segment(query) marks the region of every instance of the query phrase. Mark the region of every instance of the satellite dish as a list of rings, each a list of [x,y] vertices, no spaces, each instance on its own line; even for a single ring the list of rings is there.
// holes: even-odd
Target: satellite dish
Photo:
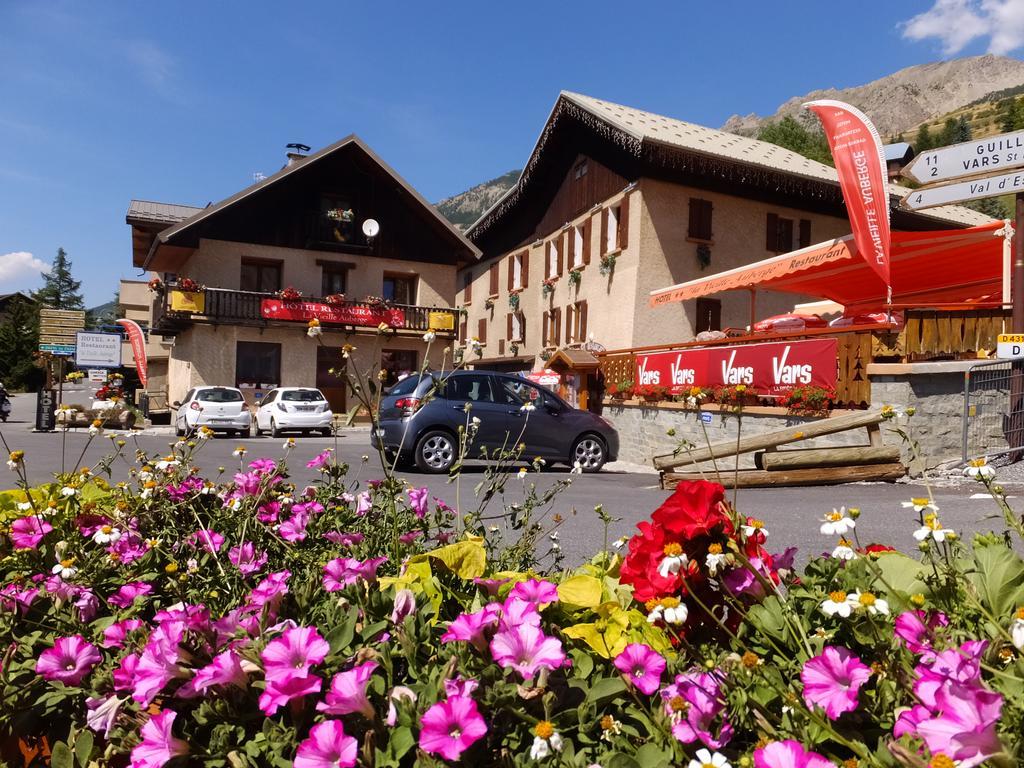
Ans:
[[[373,219],[366,219],[362,225],[363,234],[368,238],[374,238],[379,233],[380,229],[379,223]]]

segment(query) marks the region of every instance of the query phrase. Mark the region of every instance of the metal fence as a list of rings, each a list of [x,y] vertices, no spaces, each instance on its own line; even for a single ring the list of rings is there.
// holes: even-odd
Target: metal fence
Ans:
[[[1024,360],[996,360],[976,364],[965,370],[962,427],[962,457],[964,461],[984,456],[989,457],[1015,453],[1014,459],[1024,455],[1024,428]]]

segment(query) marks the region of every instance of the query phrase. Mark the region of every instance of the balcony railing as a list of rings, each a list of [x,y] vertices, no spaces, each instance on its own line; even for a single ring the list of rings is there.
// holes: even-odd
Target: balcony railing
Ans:
[[[154,332],[175,333],[193,323],[249,325],[306,325],[310,319],[317,318],[324,329],[354,327],[378,328],[382,322],[396,330],[422,333],[431,330],[442,336],[454,336],[458,326],[458,310],[446,307],[434,307],[348,300],[331,304],[320,298],[283,299],[277,294],[210,288],[187,292],[171,284],[167,289],[157,310]]]

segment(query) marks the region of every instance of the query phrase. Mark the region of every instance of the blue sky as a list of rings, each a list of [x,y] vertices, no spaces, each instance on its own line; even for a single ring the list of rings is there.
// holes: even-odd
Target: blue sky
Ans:
[[[311,2],[284,4],[265,2],[88,3],[3,0],[0,4],[0,292],[38,286],[40,269],[61,245],[68,251],[90,306],[111,299],[119,278],[132,276],[129,229],[123,219],[131,197],[205,206],[252,182],[253,172],[272,173],[283,164],[286,143],[299,141],[317,148],[355,131],[428,198],[435,201],[523,164],[561,88],[716,127],[734,113],[772,113],[784,99],[821,87],[858,85],[912,64],[989,51],[1019,55],[1024,37],[1024,0],[938,0],[848,3],[857,12],[847,18],[838,2],[564,2],[468,3]]]

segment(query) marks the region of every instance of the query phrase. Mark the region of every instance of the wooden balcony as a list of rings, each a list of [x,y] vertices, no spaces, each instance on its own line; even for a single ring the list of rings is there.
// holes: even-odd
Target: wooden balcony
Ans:
[[[153,332],[167,336],[176,335],[193,324],[218,324],[263,327],[295,327],[307,325],[310,319],[317,318],[325,331],[336,330],[378,329],[382,322],[399,334],[422,334],[431,329],[440,337],[450,338],[455,336],[458,326],[458,310],[448,307],[435,307],[353,301],[329,304],[323,299],[313,297],[294,300],[281,299],[278,294],[252,292],[217,288],[204,288],[198,291],[184,291],[172,284],[168,288],[155,308]]]

